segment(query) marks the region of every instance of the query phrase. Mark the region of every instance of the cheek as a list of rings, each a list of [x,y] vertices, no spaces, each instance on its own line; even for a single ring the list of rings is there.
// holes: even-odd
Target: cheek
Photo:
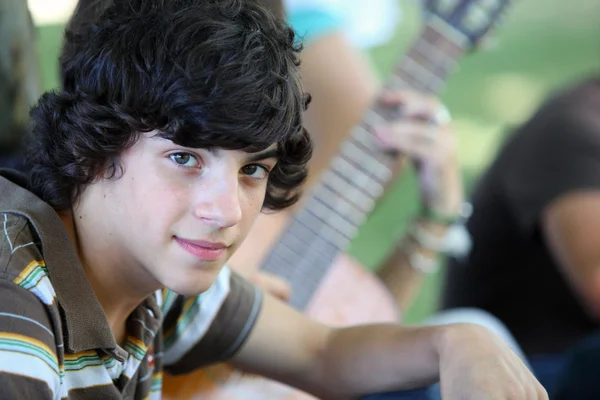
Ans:
[[[243,203],[244,226],[249,229],[249,228],[254,222],[260,213],[264,202],[264,190],[252,190],[245,193],[245,197]]]
[[[127,174],[122,177],[124,186],[120,192],[118,201],[128,211],[126,218],[136,225],[137,230],[152,232],[158,234],[157,230],[164,231],[171,228],[174,223],[181,219],[188,209],[189,191],[187,187],[171,179],[165,179],[159,175],[146,170],[144,174]]]

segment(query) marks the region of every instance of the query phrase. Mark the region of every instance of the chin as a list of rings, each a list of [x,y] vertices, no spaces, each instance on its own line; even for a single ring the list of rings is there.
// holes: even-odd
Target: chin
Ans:
[[[208,274],[204,274],[200,277],[196,276],[191,277],[189,276],[180,277],[180,279],[175,279],[171,278],[164,282],[164,287],[182,296],[191,297],[201,294],[208,290],[215,281],[219,273],[215,273],[213,277]]]
[[[188,284],[182,285],[165,285],[166,288],[179,295],[187,297],[193,297],[202,294],[210,288],[210,285],[205,285],[201,287],[196,286],[192,286]]]

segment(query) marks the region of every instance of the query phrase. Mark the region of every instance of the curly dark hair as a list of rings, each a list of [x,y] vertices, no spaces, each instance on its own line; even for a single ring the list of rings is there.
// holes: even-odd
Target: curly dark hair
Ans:
[[[279,161],[269,176],[267,191],[263,207],[272,210],[288,207],[298,200],[301,184],[306,178],[312,143],[302,124],[302,114],[311,98],[301,90],[298,71],[300,46],[295,43],[293,30],[254,0],[121,0],[117,1],[95,0],[95,18],[81,10],[81,19],[76,12],[66,29],[64,45],[60,61],[62,89],[43,94],[32,112],[33,126],[27,151],[31,190],[59,211],[70,208],[85,188],[99,176],[117,177],[121,171],[119,156],[124,149],[133,145],[143,132],[158,131],[160,136],[183,146],[195,148],[221,148],[257,152],[277,143]]]

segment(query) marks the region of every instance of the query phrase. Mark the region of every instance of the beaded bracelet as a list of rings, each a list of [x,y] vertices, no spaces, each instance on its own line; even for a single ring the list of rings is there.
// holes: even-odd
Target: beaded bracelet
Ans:
[[[444,225],[451,225],[463,222],[471,215],[472,211],[472,205],[468,202],[462,202],[459,212],[455,215],[448,215],[440,213],[427,206],[423,204],[419,213],[419,217],[430,222],[437,223]]]
[[[433,257],[429,257],[424,255],[419,252],[419,248],[422,247],[418,242],[411,244],[406,241],[402,241],[398,247],[404,254],[408,262],[412,269],[427,274],[432,274],[438,271],[440,266],[440,259],[438,253]]]

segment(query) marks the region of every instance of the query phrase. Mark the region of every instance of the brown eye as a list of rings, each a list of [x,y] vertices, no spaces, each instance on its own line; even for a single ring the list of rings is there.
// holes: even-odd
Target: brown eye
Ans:
[[[199,164],[197,159],[192,155],[187,153],[174,153],[168,156],[175,163],[179,166],[186,167],[194,167],[198,165]]]
[[[258,179],[258,180],[267,178],[268,177],[269,171],[266,167],[259,165],[255,164],[251,164],[246,166],[242,167],[242,173],[254,179]]]

